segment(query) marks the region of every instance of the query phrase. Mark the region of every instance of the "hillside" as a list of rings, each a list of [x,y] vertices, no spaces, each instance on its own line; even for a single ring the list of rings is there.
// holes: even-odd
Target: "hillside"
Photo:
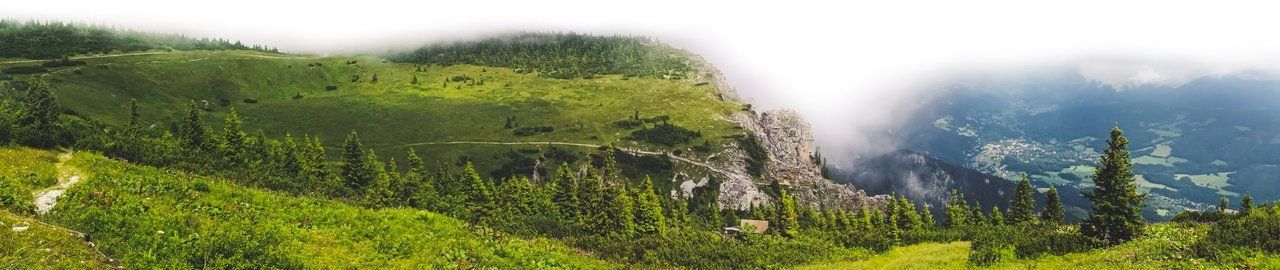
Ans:
[[[874,157],[861,160],[854,168],[840,171],[833,177],[839,181],[849,182],[873,194],[885,194],[896,193],[906,196],[909,200],[926,204],[937,214],[941,215],[946,202],[951,199],[950,192],[953,188],[960,194],[985,194],[985,196],[968,196],[976,203],[988,208],[995,206],[1008,209],[1008,199],[1014,192],[1015,183],[1004,179],[959,166],[950,164],[932,157],[907,150],[897,150]]]
[[[968,263],[970,242],[928,243],[900,247],[862,261],[802,266],[796,269],[1240,269],[1244,268],[1265,269],[1280,267],[1280,260],[1273,256],[1246,256],[1247,260],[1228,263],[1196,258],[1190,246],[1204,235],[1205,227],[1180,224],[1149,225],[1151,234],[1128,243],[1082,253],[1073,253],[1062,255],[1046,255],[1036,258],[1003,262],[989,266],[977,267]]]
[[[324,199],[306,198],[241,187],[221,179],[128,164],[82,152],[70,156],[60,168],[76,168],[83,180],[61,197],[52,213],[34,218],[4,212],[3,222],[15,227],[19,224],[33,224],[31,230],[3,232],[16,237],[4,237],[0,243],[14,254],[0,254],[5,263],[41,267],[45,262],[67,264],[66,260],[88,260],[83,267],[107,265],[84,241],[88,241],[109,258],[117,258],[127,268],[183,268],[194,267],[239,268],[241,263],[253,262],[256,267],[281,268],[362,267],[423,268],[460,267],[533,268],[556,267],[581,268],[612,268],[610,264],[583,256],[573,249],[551,240],[512,237],[472,227],[463,221],[425,211],[401,209],[366,209]],[[47,160],[16,171],[6,172],[2,179],[13,179],[55,165],[53,161]],[[48,247],[58,252],[47,256],[31,256],[32,249]],[[5,148],[0,153],[30,152],[34,150]],[[14,162],[13,156],[4,155],[3,162]],[[82,233],[83,237],[67,236]]]

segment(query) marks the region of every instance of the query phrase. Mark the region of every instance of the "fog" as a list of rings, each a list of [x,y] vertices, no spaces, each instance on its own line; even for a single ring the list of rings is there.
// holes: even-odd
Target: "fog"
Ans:
[[[1271,77],[1280,57],[1280,16],[1274,16],[1275,7],[1263,2],[1224,2],[1206,3],[1155,1],[1075,1],[1053,4],[1024,1],[879,1],[867,3],[791,1],[768,3],[744,3],[740,1],[411,1],[312,1],[293,3],[236,0],[177,3],[162,1],[70,1],[48,0],[6,3],[0,17],[97,23],[141,30],[224,38],[277,47],[285,51],[318,54],[364,52],[377,53],[417,46],[427,42],[469,38],[514,31],[572,31],[582,33],[646,35],[702,55],[719,67],[740,93],[762,109],[792,108],[810,120],[823,151],[835,164],[894,146],[893,127],[954,73],[997,72],[1061,65],[1075,66],[1084,77],[1122,89],[1138,84],[1181,84],[1198,77],[1243,72]]]

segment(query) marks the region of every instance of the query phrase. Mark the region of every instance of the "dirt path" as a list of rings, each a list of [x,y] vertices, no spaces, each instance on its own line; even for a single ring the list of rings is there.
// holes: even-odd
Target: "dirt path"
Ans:
[[[443,145],[466,144],[491,145],[554,145],[598,148],[602,145],[579,143],[549,141],[529,142],[506,142],[484,141],[448,141],[444,142],[423,142],[398,145],[400,147],[423,145]],[[664,152],[657,152],[637,149],[617,147],[618,150],[637,155],[656,155],[665,156],[672,159],[684,162],[688,164],[704,168],[708,170],[730,177],[731,173],[703,162],[689,158],[672,155]]]
[[[56,206],[57,200],[67,189],[81,180],[82,176],[79,170],[65,163],[73,157],[73,152],[69,151],[63,153],[58,156],[58,161],[55,165],[58,176],[58,184],[38,192],[34,202],[38,215],[44,215],[51,211]]]

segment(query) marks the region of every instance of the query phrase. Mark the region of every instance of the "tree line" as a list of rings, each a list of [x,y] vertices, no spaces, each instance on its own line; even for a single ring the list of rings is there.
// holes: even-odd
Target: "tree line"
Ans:
[[[151,50],[249,50],[278,53],[278,49],[257,45],[246,45],[239,41],[231,41],[223,39],[194,38],[173,34],[161,34],[122,30],[93,25],[58,22],[18,21],[5,19],[0,21],[0,57],[9,57],[35,59],[53,59],[79,54],[146,51]]]
[[[689,64],[671,48],[644,37],[624,36],[595,36],[572,33],[527,33],[469,41],[427,45],[410,52],[391,56],[392,61],[447,66],[464,64],[515,68],[519,72],[536,72],[540,76],[555,78],[591,78],[599,75],[620,74],[627,76],[681,78],[691,69]]]

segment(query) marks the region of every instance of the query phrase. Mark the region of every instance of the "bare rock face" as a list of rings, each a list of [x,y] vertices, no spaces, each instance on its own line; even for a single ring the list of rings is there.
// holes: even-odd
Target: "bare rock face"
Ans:
[[[816,207],[820,206],[843,209],[851,209],[867,205],[877,207],[887,200],[887,196],[867,196],[865,192],[847,184],[837,184],[823,177],[820,166],[812,156],[816,150],[810,127],[796,112],[788,110],[774,110],[757,115],[752,112],[742,112],[734,115],[734,121],[755,136],[767,154],[768,160],[759,179],[754,179],[747,173],[745,161],[750,158],[744,150],[730,151],[731,160],[741,160],[740,164],[727,164],[735,173],[729,180],[721,184],[720,193],[720,206],[727,208],[744,208],[754,204],[767,203],[772,199],[758,188],[776,179],[797,197],[800,202]]]

